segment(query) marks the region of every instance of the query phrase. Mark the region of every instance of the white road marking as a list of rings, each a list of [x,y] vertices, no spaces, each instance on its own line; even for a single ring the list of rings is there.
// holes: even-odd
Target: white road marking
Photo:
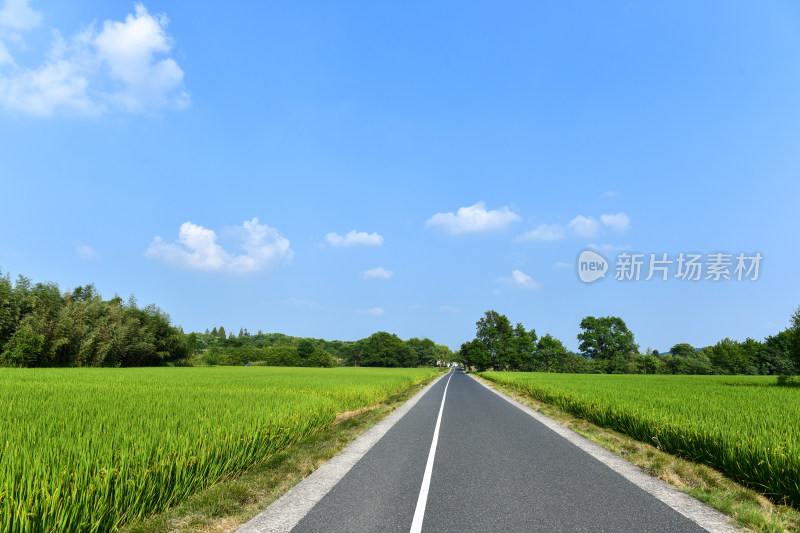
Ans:
[[[410,533],[419,533],[421,532],[429,491],[433,465],[434,461],[445,400],[450,381],[454,373],[451,369],[451,376],[449,377],[445,387],[432,441],[420,491],[415,512],[411,526]]]
[[[338,455],[331,459],[255,517],[238,529],[236,533],[289,533],[308,513],[393,426],[440,380],[445,377],[442,375],[389,415],[351,443]]]

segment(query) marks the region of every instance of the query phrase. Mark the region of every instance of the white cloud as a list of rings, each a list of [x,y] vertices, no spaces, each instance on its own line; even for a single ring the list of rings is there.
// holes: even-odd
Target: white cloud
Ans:
[[[586,217],[582,215],[578,215],[567,224],[567,229],[571,231],[574,234],[580,237],[593,237],[597,235],[599,228],[597,220],[590,216]]]
[[[379,307],[375,307],[370,309],[357,311],[361,314],[373,316],[381,316],[385,314],[385,310],[384,309]]]
[[[85,260],[95,260],[99,259],[99,255],[88,245],[83,244],[76,247],[76,251],[81,258]]]
[[[566,237],[566,230],[562,225],[558,224],[546,225],[548,224],[541,224],[538,227],[519,236],[514,240],[521,241],[553,241],[563,239]]]
[[[541,224],[535,229],[522,234],[515,238],[516,241],[554,241],[563,239],[568,236],[575,236],[585,238],[589,238],[597,236],[600,231],[600,222],[592,216],[577,215],[565,226],[558,224]],[[623,212],[616,215],[602,215],[600,218],[603,224],[612,228],[618,231],[624,231],[631,222]]]
[[[13,58],[8,51],[8,50],[2,41],[0,41],[0,66],[7,64],[13,64],[14,62]]]
[[[10,28],[16,30],[29,30],[39,25],[41,21],[42,17],[41,13],[30,8],[28,5],[29,0],[5,0],[0,8],[0,27]]]
[[[541,284],[535,281],[528,275],[517,269],[513,271],[510,277],[502,277],[497,279],[498,282],[517,288],[529,290],[541,288]]]
[[[602,223],[616,231],[621,233],[627,230],[630,225],[630,218],[623,212],[616,214],[605,214],[600,217]]]
[[[443,312],[447,312],[456,313],[460,312],[460,309],[456,307],[447,305],[439,306],[439,310]]]
[[[341,236],[336,233],[329,233],[325,235],[326,239],[330,246],[337,247],[366,246],[378,246],[382,244],[384,240],[382,236],[375,232],[371,233],[359,232],[352,230],[344,236]]]
[[[385,269],[382,267],[377,267],[363,272],[362,277],[364,279],[390,279],[394,275],[393,271]]]
[[[607,191],[601,194],[601,198],[609,198],[613,197],[617,195],[617,192],[615,191]]]
[[[574,265],[570,263],[562,262],[558,262],[554,265],[556,268],[567,269],[573,269]]]
[[[145,252],[145,257],[162,260],[173,266],[199,270],[243,273],[259,271],[270,266],[289,263],[294,258],[294,253],[291,249],[289,240],[281,236],[277,230],[266,225],[259,224],[256,217],[249,221],[245,221],[242,226],[232,229],[230,233],[235,237],[239,246],[244,250],[244,254],[234,255],[225,250],[217,242],[217,236],[214,231],[188,221],[181,225],[179,232],[179,240],[175,243],[166,243],[157,235]]]
[[[0,105],[8,109],[43,117],[59,113],[68,115],[95,116],[113,109],[134,113],[155,113],[168,109],[180,109],[189,105],[190,97],[183,89],[183,72],[174,59],[168,56],[173,47],[172,39],[166,32],[168,20],[164,14],[151,15],[142,4],[135,4],[135,14],[128,14],[123,22],[105,21],[98,32],[93,25],[66,40],[55,30],[50,52],[42,64],[34,68],[16,67],[0,79]],[[6,63],[14,60],[7,51]]]
[[[426,225],[435,227],[446,233],[454,235],[504,230],[511,223],[520,220],[520,217],[506,206],[496,210],[486,211],[485,203],[481,201],[470,207],[460,207],[456,213],[437,213],[426,221]]]

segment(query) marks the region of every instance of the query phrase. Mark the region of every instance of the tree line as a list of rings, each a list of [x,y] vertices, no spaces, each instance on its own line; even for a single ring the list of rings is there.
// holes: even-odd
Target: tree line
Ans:
[[[126,302],[117,296],[105,301],[93,285],[86,285],[63,293],[55,283],[34,283],[21,275],[13,285],[9,275],[0,276],[0,366],[33,367],[58,366],[153,366],[185,359],[189,353],[183,330],[171,325],[169,316],[154,305],[140,308],[133,297]]]
[[[621,318],[612,316],[601,317],[587,316],[580,322],[579,354],[568,350],[560,340],[547,334],[540,338],[534,329],[527,330],[520,322],[513,326],[506,316],[490,309],[476,324],[476,335],[473,340],[462,344],[456,357],[462,364],[480,371],[490,369],[499,370],[589,373],[670,374],[704,374],[795,375],[800,373],[800,307],[790,318],[790,327],[761,341],[748,338],[743,343],[726,338],[711,346],[696,348],[687,343],[677,343],[665,355],[649,349],[641,353],[632,333]]]
[[[187,342],[197,361],[202,364],[240,365],[245,364],[280,366],[338,366],[409,367],[430,366],[451,362],[454,354],[447,346],[438,345],[429,339],[412,338],[404,341],[396,335],[385,332],[377,332],[366,338],[355,341],[344,341],[294,337],[278,333],[262,333],[251,334],[243,327],[236,336],[233,332],[227,333],[223,325],[202,333],[192,333],[187,336]]]
[[[379,332],[355,342],[293,337],[278,333],[250,333],[242,327],[237,335],[221,326],[199,333],[184,334],[182,328],[172,325],[169,316],[154,305],[139,307],[133,296],[126,302],[117,295],[106,301],[92,284],[62,292],[56,283],[34,283],[22,275],[13,283],[9,275],[0,273],[0,365],[13,367],[94,366],[114,367],[203,364],[209,365],[330,366],[342,365],[400,367],[430,366],[452,360],[452,353],[446,346],[438,345],[429,339],[414,338],[404,341],[389,332]]]

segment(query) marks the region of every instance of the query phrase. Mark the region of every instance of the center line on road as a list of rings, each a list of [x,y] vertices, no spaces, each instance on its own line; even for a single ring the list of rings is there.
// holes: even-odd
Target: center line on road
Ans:
[[[415,512],[412,523],[410,533],[421,533],[422,525],[428,497],[433,466],[442,416],[447,390],[450,381],[454,373],[451,369],[451,374],[446,384],[436,424],[420,491]]]

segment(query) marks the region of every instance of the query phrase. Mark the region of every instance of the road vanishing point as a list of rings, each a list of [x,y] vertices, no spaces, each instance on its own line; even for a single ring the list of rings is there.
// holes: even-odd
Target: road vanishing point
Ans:
[[[555,422],[484,385],[457,367],[423,390],[241,528],[239,533],[262,533],[459,532],[655,532],[662,533],[737,532],[730,519]]]

